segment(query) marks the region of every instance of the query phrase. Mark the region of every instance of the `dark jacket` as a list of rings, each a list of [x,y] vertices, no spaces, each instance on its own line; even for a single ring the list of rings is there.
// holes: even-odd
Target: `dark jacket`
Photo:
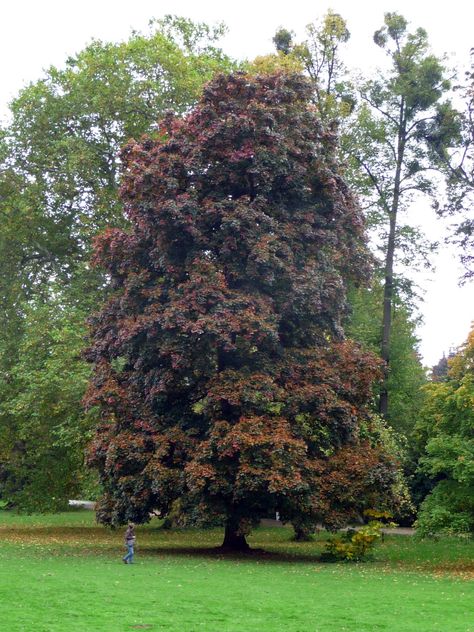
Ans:
[[[126,531],[124,539],[126,545],[133,545],[135,542],[136,538],[135,533],[133,527],[128,527]]]

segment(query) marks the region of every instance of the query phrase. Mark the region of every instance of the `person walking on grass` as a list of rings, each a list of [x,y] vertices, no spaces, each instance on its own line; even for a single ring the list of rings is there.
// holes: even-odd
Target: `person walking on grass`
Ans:
[[[123,557],[123,561],[125,564],[129,564],[133,563],[134,553],[134,549],[136,538],[134,528],[134,524],[129,522],[127,529],[125,533],[124,539],[125,545],[127,549],[127,554]]]

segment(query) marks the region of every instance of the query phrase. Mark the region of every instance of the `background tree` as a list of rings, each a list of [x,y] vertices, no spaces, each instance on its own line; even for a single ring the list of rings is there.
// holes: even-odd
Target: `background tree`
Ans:
[[[390,198],[393,194],[394,156],[389,148],[398,142],[388,135],[396,135],[396,109],[401,98],[401,85],[410,79],[401,77],[392,50],[393,76],[370,83],[370,90],[365,79],[351,77],[341,58],[342,48],[349,38],[349,31],[342,16],[329,12],[322,21],[307,27],[307,41],[295,43],[291,32],[281,28],[274,37],[274,44],[290,58],[300,60],[313,85],[315,102],[324,120],[338,130],[340,141],[339,154],[346,178],[358,195],[365,212],[367,223],[373,243],[380,247],[379,253],[383,259],[387,254],[387,215],[390,209]],[[424,381],[424,374],[416,350],[414,294],[408,281],[399,273],[396,279],[392,278],[393,292],[392,306],[396,313],[396,332],[392,332],[390,368],[384,388],[390,395],[394,407],[386,405],[385,417],[396,430],[406,435],[412,433],[419,402],[418,388]],[[351,292],[349,298],[354,314],[349,320],[351,335],[376,353],[382,353],[383,287],[379,280],[379,268],[383,267],[376,256],[373,263],[376,270],[372,287]],[[396,247],[399,262],[409,268],[416,260],[427,263],[431,248],[416,229],[408,225],[401,225],[397,218],[396,231]],[[402,51],[403,43],[399,43],[400,55],[417,57],[404,71],[405,76],[423,56],[427,56],[427,44],[420,41],[413,49]],[[379,110],[385,108],[383,115],[368,104],[367,92],[379,90]],[[436,89],[428,81],[436,82],[437,73],[443,70],[437,61],[435,74],[418,86],[420,91]],[[404,209],[408,207],[411,189],[402,189],[403,204],[397,197],[397,204]],[[403,111],[408,121],[419,115],[412,103],[410,112]],[[408,150],[403,149],[402,163],[413,157]],[[357,87],[365,86],[362,98],[357,98]],[[426,177],[418,183],[421,190],[427,181]],[[396,21],[400,16],[392,15],[387,20]],[[446,146],[447,136],[445,132],[442,146]],[[416,146],[418,141],[411,138],[411,145]],[[393,120],[390,130],[386,120]],[[425,125],[427,121],[419,120],[419,126]],[[424,73],[430,74],[431,65]],[[418,80],[412,77],[414,86]],[[434,118],[440,114],[433,111]],[[405,61],[400,59],[400,68]],[[422,31],[420,37],[427,38]],[[400,31],[397,37],[404,37]],[[413,178],[408,184],[414,185]]]
[[[23,334],[13,362],[8,372],[2,374],[2,400],[0,404],[0,481],[1,498],[24,510],[31,511],[57,510],[66,508],[68,499],[93,491],[93,481],[84,464],[84,451],[91,434],[93,415],[84,413],[81,402],[90,374],[88,365],[78,360],[84,345],[86,313],[78,308],[65,309],[64,303],[59,302],[55,311],[50,303],[32,304],[23,313]]]
[[[420,410],[424,404],[425,394],[422,387],[426,384],[427,380],[420,356],[417,352],[418,339],[416,333],[416,327],[418,323],[417,310],[404,288],[397,284],[394,295],[391,346],[391,363],[387,386],[390,397],[390,403],[386,420],[394,432],[392,437],[408,490],[407,501],[397,510],[396,521],[401,524],[411,525],[416,515],[417,508],[431,488],[431,484],[426,475],[419,473],[418,462],[422,449],[414,429],[419,420]],[[364,348],[376,354],[380,353],[383,286],[380,272],[373,277],[370,287],[362,287],[350,290],[349,299],[351,310],[345,326],[348,336],[360,342]],[[376,388],[375,402],[379,395]]]
[[[474,398],[474,331],[472,329],[465,344],[460,348],[455,356],[450,358],[447,379],[443,381],[432,382],[425,387],[427,397],[417,426],[420,442],[425,445],[424,455],[420,461],[422,471],[436,482],[433,490],[422,504],[418,520],[418,529],[424,536],[439,532],[472,534],[474,530],[474,412],[473,404]]]
[[[383,27],[373,35],[375,43],[387,51],[392,69],[375,79],[368,81],[360,93],[364,103],[358,114],[360,124],[356,128],[358,136],[354,145],[353,157],[366,175],[368,187],[373,196],[379,217],[376,222],[382,229],[384,260],[384,288],[381,355],[387,366],[386,379],[380,394],[380,412],[385,416],[388,412],[388,391],[387,382],[391,357],[390,339],[391,335],[394,292],[394,270],[395,260],[404,236],[408,236],[411,243],[416,235],[412,228],[400,226],[399,218],[401,213],[408,210],[415,196],[421,194],[434,194],[437,183],[430,174],[430,170],[434,165],[426,133],[427,126],[434,125],[440,112],[452,111],[449,104],[441,101],[450,86],[441,61],[428,52],[428,40],[426,32],[420,28],[413,33],[407,32],[408,22],[397,13],[386,13]],[[441,142],[446,146],[453,142],[455,129],[448,134],[446,128]]]
[[[390,405],[386,419],[392,428],[406,440],[411,438],[424,398],[421,388],[428,381],[421,360],[417,352],[418,339],[416,333],[418,322],[415,307],[401,287],[397,287],[394,293],[391,348],[392,352],[390,374],[386,385],[391,395]],[[368,350],[376,354],[380,351],[381,333],[380,327],[383,303],[383,283],[379,276],[375,275],[369,287],[360,287],[349,292],[349,300],[351,308],[345,327],[348,336],[358,341]]]
[[[448,376],[448,359],[443,352],[443,356],[440,359],[437,364],[432,367],[431,374],[431,380],[434,382],[441,382],[446,380]],[[453,353],[450,353],[449,357],[452,357]]]
[[[282,55],[299,62],[307,75],[311,79],[313,86],[313,96],[320,118],[327,123],[341,122],[352,110],[354,105],[352,90],[349,83],[346,69],[341,57],[341,47],[350,39],[350,33],[342,16],[329,10],[319,22],[308,24],[306,28],[306,39],[301,42],[294,42],[294,33],[282,27],[276,33],[273,39],[276,48]]]
[[[88,258],[91,239],[105,225],[121,225],[124,221],[122,209],[118,200],[119,150],[131,137],[137,138],[156,129],[157,120],[169,109],[178,113],[186,111],[197,99],[204,83],[218,70],[229,68],[231,63],[213,43],[222,35],[223,27],[215,29],[183,19],[169,17],[152,23],[149,35],[134,33],[128,41],[118,44],[94,42],[73,58],[69,58],[63,70],[50,68],[43,79],[25,88],[11,104],[12,123],[5,132],[6,167],[35,186],[27,207],[49,226],[38,226],[38,232],[52,239],[59,238],[64,242],[60,248],[55,244],[38,246],[34,241],[23,246],[31,249],[30,258],[47,263],[52,257],[56,262],[56,272]]]
[[[105,491],[97,513],[102,523],[145,522],[154,508],[167,515],[177,497],[190,521],[220,520],[226,527],[224,546],[246,548],[245,534],[257,520],[278,508],[285,520],[309,525],[321,521],[332,528],[344,524],[365,506],[389,501],[397,469],[370,419],[371,384],[377,373],[377,360],[343,337],[341,321],[345,311],[345,283],[363,280],[366,256],[361,213],[337,170],[333,135],[322,126],[310,105],[311,86],[301,75],[280,74],[253,78],[247,75],[220,76],[208,85],[198,106],[185,119],[164,119],[160,137],[130,144],[122,156],[126,166],[122,192],[132,231],[109,230],[96,241],[96,262],[105,268],[117,290],[92,323],[93,343],[87,357],[94,363],[95,373],[88,400],[102,409],[102,421],[92,446],[90,463],[98,468]]]
[[[11,104],[11,122],[0,134],[0,263],[3,273],[0,279],[0,402],[2,470],[1,498],[24,508],[58,508],[84,478],[82,448],[87,439],[92,417],[81,412],[81,400],[90,369],[80,356],[80,341],[85,329],[82,320],[107,292],[107,278],[88,264],[93,236],[107,225],[123,226],[126,222],[118,195],[120,165],[119,150],[131,136],[156,133],[158,119],[170,108],[182,114],[196,101],[203,85],[217,69],[227,69],[233,64],[215,44],[224,30],[182,19],[169,17],[151,24],[149,34],[134,33],[127,41],[117,44],[94,41],[74,58],[69,58],[62,69],[50,68],[44,78],[27,86]],[[69,439],[75,425],[83,436]],[[56,484],[52,493],[50,477],[54,471]],[[56,375],[61,360],[67,369]],[[90,491],[86,477],[84,494]]]
[[[436,124],[429,127],[427,133],[431,149],[436,157],[441,163],[447,176],[447,204],[437,206],[441,215],[452,215],[457,218],[461,216],[462,220],[454,226],[454,230],[448,242],[457,244],[459,248],[461,261],[464,265],[465,271],[462,281],[470,280],[474,274],[474,220],[472,211],[474,204],[474,48],[471,52],[471,67],[466,73],[466,80],[463,86],[457,86],[465,103],[464,110],[455,116],[449,110],[440,112]],[[459,145],[455,148],[445,147],[444,138],[453,129],[459,131],[460,137]]]

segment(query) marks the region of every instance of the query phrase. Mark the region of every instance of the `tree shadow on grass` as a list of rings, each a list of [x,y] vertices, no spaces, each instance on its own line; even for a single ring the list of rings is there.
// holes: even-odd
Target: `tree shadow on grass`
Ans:
[[[225,550],[220,547],[150,547],[142,550],[142,555],[159,557],[168,556],[172,556],[192,558],[205,558],[209,560],[230,561],[242,561],[260,563],[260,562],[271,563],[320,563],[320,551],[314,553],[300,552],[268,551],[260,548],[256,548],[243,552]]]
[[[208,541],[197,545],[190,544],[193,534],[189,535],[188,543],[185,542],[186,533],[181,531],[166,532],[167,541],[157,542],[152,541],[157,532],[164,535],[162,530],[148,529],[139,535],[137,553],[143,556],[196,558],[212,560],[220,560],[274,563],[299,563],[314,564],[320,562],[321,548],[315,543],[314,551],[308,551],[307,543],[300,544],[305,549],[298,550],[299,545],[284,541],[279,541],[268,545],[281,547],[292,546],[292,551],[279,550],[273,551],[255,547],[243,552],[226,550],[214,544],[220,533],[216,538],[210,537]],[[8,525],[0,528],[0,534],[5,542],[15,545],[21,544],[40,545],[52,552],[56,547],[61,555],[65,550],[78,556],[89,555],[114,555],[123,539],[122,529],[111,530],[98,526],[65,526],[37,525],[17,527]]]

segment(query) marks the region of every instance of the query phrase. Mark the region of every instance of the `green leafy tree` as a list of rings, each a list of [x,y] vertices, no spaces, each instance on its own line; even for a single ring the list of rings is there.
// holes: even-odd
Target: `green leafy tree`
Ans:
[[[418,319],[414,313],[415,309],[402,289],[398,286],[394,296],[391,346],[392,352],[390,371],[387,383],[390,400],[390,405],[386,419],[392,428],[407,439],[411,437],[424,398],[421,388],[427,380],[417,349],[418,341],[416,330]],[[375,354],[379,353],[381,342],[381,332],[380,323],[382,315],[383,295],[383,283],[376,275],[370,286],[352,289],[349,295],[351,310],[346,326],[346,331],[351,338],[358,341]]]
[[[433,490],[422,504],[418,520],[418,529],[424,536],[440,532],[470,534],[474,533],[474,342],[474,331],[472,329],[465,344],[454,357],[450,358],[447,379],[431,383],[425,387],[426,393],[426,403],[421,412],[417,429],[421,443],[425,443],[425,452],[420,461],[420,467],[425,474],[438,481]]]
[[[474,277],[474,220],[472,211],[474,204],[474,48],[471,52],[471,67],[466,73],[466,80],[463,86],[457,86],[465,103],[464,110],[458,115],[454,117],[450,111],[441,111],[435,125],[427,129],[431,149],[443,167],[448,178],[447,204],[438,206],[441,215],[451,215],[456,218],[461,217],[461,221],[454,226],[454,230],[448,241],[459,246],[461,261],[466,269],[462,281],[466,281]],[[455,149],[446,146],[443,139],[453,129],[459,129],[460,143]]]
[[[443,83],[441,64],[428,56],[426,34],[420,31],[416,37],[405,34],[406,23],[400,16],[388,15],[386,27],[377,34],[376,41],[385,47],[392,34],[397,40],[397,50],[389,50],[394,67],[391,77],[366,83],[360,101],[356,103],[356,90],[341,59],[341,47],[350,39],[347,25],[340,15],[329,12],[321,22],[307,27],[308,39],[300,44],[293,43],[293,33],[281,28],[274,37],[276,48],[287,56],[300,59],[314,87],[314,98],[320,113],[328,124],[337,126],[340,139],[339,157],[345,164],[345,176],[358,193],[366,211],[367,223],[371,232],[382,237],[382,251],[385,258],[396,247],[398,260],[406,265],[413,264],[414,257],[426,263],[432,246],[424,241],[419,231],[408,225],[400,225],[399,212],[407,207],[415,189],[423,190],[432,186],[424,168],[429,166],[427,161],[415,169],[413,163],[408,165],[418,145],[420,130],[427,127],[428,103],[407,106],[409,75],[421,59],[428,59],[424,73],[427,77],[420,91],[430,89],[435,102],[447,84],[437,93],[437,83]],[[413,397],[424,373],[416,354],[416,339],[413,333],[413,325],[409,324],[411,308],[407,305],[408,313],[402,306],[401,296],[392,287],[407,284],[402,278],[394,279],[393,260],[388,262],[391,282],[390,314],[395,302],[399,327],[404,321],[409,329],[392,346],[389,359],[386,343],[383,354],[391,362],[382,396],[385,416],[394,427],[409,433],[415,420],[417,397]],[[392,330],[392,323],[387,323],[387,296],[385,316],[382,308],[384,298],[377,279],[371,292],[364,290],[351,294],[355,312],[352,322],[363,342],[367,342],[361,329],[363,319],[370,330],[370,348],[380,354],[383,338],[381,322]],[[387,220],[389,216],[396,221],[391,224],[396,236],[387,248]],[[391,150],[399,147],[400,183],[396,178],[396,151]],[[428,113],[433,115],[432,128],[442,106]],[[394,396],[393,409],[385,400],[389,393]],[[447,134],[445,129],[442,144],[446,146]],[[423,156],[431,153],[426,145]],[[400,369],[406,360],[407,371]],[[398,144],[397,133],[403,140]],[[412,76],[414,84],[419,80]],[[365,80],[359,80],[359,88]]]
[[[365,193],[373,198],[375,213],[372,221],[381,229],[384,261],[384,284],[381,355],[387,366],[386,375],[388,380],[391,357],[391,340],[395,275],[394,271],[395,261],[402,244],[411,244],[418,248],[417,231],[408,225],[404,227],[400,225],[400,214],[409,210],[411,202],[419,195],[434,195],[438,181],[431,176],[432,167],[436,166],[427,137],[427,129],[435,125],[441,112],[452,112],[450,104],[441,100],[451,86],[441,60],[429,53],[427,33],[421,28],[410,34],[406,19],[395,13],[386,13],[383,27],[374,34],[374,42],[387,52],[391,65],[388,71],[367,82],[359,93],[364,103],[358,114],[359,123],[352,141],[352,155],[366,179]],[[388,385],[386,380],[380,394],[380,411],[384,416],[388,414]],[[455,137],[455,129],[449,135],[446,130],[441,142],[448,146]]]
[[[298,61],[313,84],[313,97],[318,109],[319,116],[327,123],[346,117],[353,110],[354,102],[347,76],[347,72],[340,55],[341,47],[350,39],[350,33],[342,16],[330,10],[321,21],[307,25],[306,30],[306,39],[298,43],[293,41],[294,34],[284,28],[280,28],[276,33],[273,39],[276,49],[283,55]]]
[[[147,522],[153,509],[168,515],[177,499],[189,521],[219,521],[225,525],[224,547],[246,548],[245,534],[259,519],[278,508],[283,518],[306,528],[320,521],[335,529],[369,506],[392,501],[397,469],[370,417],[371,385],[378,372],[376,359],[343,337],[341,324],[346,306],[346,283],[364,280],[366,252],[360,211],[337,169],[334,136],[322,126],[310,104],[312,85],[300,75],[279,73],[252,78],[244,74],[218,77],[208,85],[198,106],[183,119],[165,118],[160,137],[130,144],[122,154],[126,165],[122,194],[132,230],[108,229],[96,242],[95,262],[106,268],[116,290],[101,312],[91,320],[93,340],[88,356],[95,366],[88,402],[101,408],[102,420],[91,448],[90,463],[98,469],[105,492],[97,511],[102,523]]]
[[[12,123],[5,132],[6,164],[16,177],[35,185],[24,203],[31,214],[44,224],[38,232],[50,240],[51,244],[39,244],[34,240],[25,242],[23,247],[36,262],[44,261],[46,266],[52,257],[60,270],[69,271],[80,259],[87,258],[92,237],[105,225],[121,225],[124,221],[122,209],[118,199],[118,188],[120,168],[119,151],[128,140],[156,130],[157,120],[169,109],[179,113],[186,111],[197,99],[205,82],[218,70],[230,68],[231,63],[214,44],[223,32],[223,28],[211,29],[205,25],[178,18],[167,18],[152,24],[149,35],[134,33],[127,41],[118,44],[95,41],[73,58],[68,59],[64,69],[50,68],[42,79],[26,87],[11,104]]]
[[[423,387],[428,381],[417,350],[418,340],[416,333],[417,319],[412,301],[403,288],[397,286],[393,304],[393,313],[391,347],[392,352],[389,377],[386,383],[390,400],[386,421],[394,432],[393,439],[400,464],[403,470],[406,501],[397,509],[396,521],[402,524],[412,524],[416,514],[416,508],[431,489],[431,484],[427,476],[417,471],[421,448],[414,431],[425,397]],[[352,289],[349,295],[349,299],[352,309],[345,327],[348,335],[376,354],[380,352],[383,287],[381,279],[375,276],[369,288]],[[375,389],[375,400],[379,399],[378,389]]]
[[[93,236],[106,225],[124,225],[126,221],[118,195],[120,167],[119,150],[131,137],[157,133],[157,121],[170,109],[182,115],[197,99],[205,82],[219,69],[229,69],[233,64],[216,45],[224,27],[213,28],[184,19],[169,17],[151,24],[149,34],[134,33],[127,41],[117,44],[94,41],[60,69],[49,68],[42,79],[27,86],[11,104],[11,123],[0,132],[0,214],[2,229],[0,236],[0,392],[2,427],[0,450],[3,456],[1,493],[20,507],[57,508],[77,486],[82,458],[78,455],[87,436],[88,418],[82,415],[80,402],[89,369],[79,356],[80,338],[85,328],[81,322],[108,289],[107,278],[88,264]],[[85,435],[71,446],[58,428],[75,426]],[[62,336],[70,336],[76,326],[78,337],[63,345]],[[64,382],[54,373],[64,361]],[[48,317],[57,336],[49,335]],[[28,442],[29,436],[39,444],[36,450]],[[64,407],[54,398],[55,391],[62,399]],[[66,378],[70,380],[72,393],[68,392]],[[56,484],[50,483],[54,471]]]
[[[55,305],[48,304],[31,304],[24,313],[23,324],[24,330],[14,362],[0,373],[0,385],[2,396],[0,407],[0,497],[5,501],[26,511],[62,509],[67,505],[67,499],[91,490],[92,479],[84,467],[84,448],[90,436],[93,415],[84,413],[81,402],[90,373],[89,367],[80,357],[85,335],[85,313],[79,309],[68,309],[60,302]]]
[[[125,220],[118,196],[120,166],[119,153],[122,146],[131,138],[156,130],[157,121],[169,108],[178,113],[186,111],[197,99],[204,83],[218,70],[227,69],[233,64],[214,44],[223,32],[223,27],[211,28],[185,19],[168,17],[152,24],[148,35],[134,33],[127,41],[117,44],[94,41],[74,58],[69,58],[62,70],[51,67],[42,79],[27,86],[11,104],[11,124],[0,133],[0,214],[2,218],[1,267],[10,273],[2,278],[3,292],[20,300],[48,290],[48,280],[60,278],[66,284],[77,274],[85,274],[92,240],[97,231],[107,225],[123,225]]]

